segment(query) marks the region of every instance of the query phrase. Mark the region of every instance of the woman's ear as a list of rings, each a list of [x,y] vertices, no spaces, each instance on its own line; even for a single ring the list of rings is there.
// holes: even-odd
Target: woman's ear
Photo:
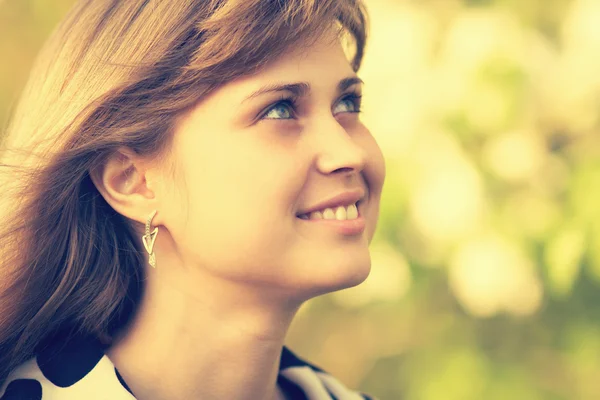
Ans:
[[[156,209],[156,200],[154,192],[147,186],[147,171],[146,164],[132,152],[125,149],[120,149],[108,157],[104,163],[91,171],[90,176],[98,191],[110,206],[120,214],[130,219],[143,223],[149,213]]]

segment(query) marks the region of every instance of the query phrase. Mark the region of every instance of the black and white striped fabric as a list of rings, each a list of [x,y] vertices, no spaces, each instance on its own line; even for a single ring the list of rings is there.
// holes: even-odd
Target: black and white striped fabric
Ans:
[[[0,390],[0,400],[135,400],[134,395],[110,360],[104,353],[104,349],[100,343],[90,339],[76,338],[66,342],[56,343],[39,353],[36,357],[21,365],[12,372]],[[317,367],[299,358],[284,346],[281,356],[280,369],[277,383],[289,399],[304,400],[372,400],[369,396],[348,389],[336,379]]]

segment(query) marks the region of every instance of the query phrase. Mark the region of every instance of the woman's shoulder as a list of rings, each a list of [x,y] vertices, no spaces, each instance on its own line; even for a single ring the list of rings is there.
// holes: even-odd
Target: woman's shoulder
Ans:
[[[11,372],[0,391],[0,400],[134,400],[135,398],[99,343],[93,340],[77,339],[62,342],[58,341],[37,354],[35,358],[29,360]],[[315,365],[299,357],[286,347],[282,348],[279,373],[277,383],[286,394],[286,398],[301,400],[368,400],[372,398],[346,387],[336,378]]]
[[[21,400],[25,399],[38,400],[42,400],[42,386],[41,382],[44,378],[40,371],[35,359],[31,359],[12,371],[4,385],[0,389],[0,400]]]
[[[20,365],[10,373],[6,381],[0,389],[0,400],[74,400],[86,399],[93,400],[97,399],[132,400],[134,398],[121,383],[117,372],[114,366],[104,354],[103,349],[92,342],[84,340],[71,340],[66,343],[58,342],[40,352],[33,358]]]

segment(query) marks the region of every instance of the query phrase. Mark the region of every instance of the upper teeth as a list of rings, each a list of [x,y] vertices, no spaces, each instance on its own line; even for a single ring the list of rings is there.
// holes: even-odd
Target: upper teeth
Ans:
[[[358,218],[358,210],[356,204],[352,204],[347,206],[340,206],[333,208],[325,208],[324,210],[314,211],[308,214],[304,214],[299,216],[300,218],[305,219],[311,219],[342,220],[349,220]]]

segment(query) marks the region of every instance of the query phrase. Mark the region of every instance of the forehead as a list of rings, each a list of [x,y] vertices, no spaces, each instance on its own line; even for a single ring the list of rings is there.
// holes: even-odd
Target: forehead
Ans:
[[[262,86],[275,83],[286,83],[305,82],[315,89],[330,87],[335,87],[340,80],[355,74],[340,42],[336,37],[326,36],[308,44],[296,45],[258,71],[257,73],[239,78],[225,85],[223,89],[231,94],[247,95],[248,91],[252,91]]]

